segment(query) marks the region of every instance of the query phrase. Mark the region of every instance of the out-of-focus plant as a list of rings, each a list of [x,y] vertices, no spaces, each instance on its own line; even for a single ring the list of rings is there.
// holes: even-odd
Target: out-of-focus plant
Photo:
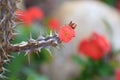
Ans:
[[[60,25],[60,23],[57,19],[53,18],[49,18],[51,19],[48,19],[46,25],[47,23],[48,28],[51,29],[58,30]]]
[[[100,80],[98,79],[102,77],[111,76],[113,73],[113,69],[114,71],[113,64],[112,66],[111,61],[109,57],[108,56],[110,53],[110,48],[111,50],[110,44],[103,35],[100,34],[96,32],[93,32],[89,37],[85,38],[84,38],[80,41],[78,46],[78,50],[80,54],[85,56],[87,58],[85,59],[82,58],[81,60],[80,56],[75,55],[73,56],[73,60],[75,60],[80,66],[80,71],[79,76],[71,80]]]
[[[71,40],[74,36],[75,34],[74,29],[76,26],[76,24],[71,21],[69,24],[67,24],[59,29],[58,31],[54,30],[58,27],[59,27],[59,24],[55,19],[50,21],[48,26],[52,28],[50,29],[44,26],[42,26],[42,21],[39,21],[44,19],[45,17],[42,10],[36,6],[31,6],[28,8],[24,10],[21,10],[16,7],[17,1],[15,0],[1,0],[0,3],[0,39],[1,37],[0,44],[0,72],[1,70],[0,78],[4,79],[8,77],[4,76],[5,72],[8,71],[7,69],[3,67],[3,66],[11,61],[10,58],[14,57],[9,54],[12,53],[12,55],[17,53],[20,54],[24,53],[25,57],[26,55],[30,64],[30,58],[32,53],[35,54],[35,52],[38,56],[41,53],[46,51],[52,55],[51,52],[51,47],[55,47],[54,48],[63,42],[67,42]],[[20,68],[21,64],[24,60],[24,57],[22,55],[21,57],[23,60],[20,61],[19,58],[15,59],[16,61],[17,59],[20,63],[15,62],[11,63],[12,65],[12,67],[9,66],[10,69],[13,70],[13,74],[15,74],[20,71],[17,69]],[[10,76],[9,80],[15,80],[16,78],[11,75]],[[30,76],[30,73],[28,79],[35,77],[36,76]],[[31,71],[26,70],[29,72]],[[21,25],[19,26],[19,27],[17,25]],[[21,28],[19,28],[20,27],[21,26]],[[23,76],[22,78],[24,78]],[[35,80],[37,80],[36,78]],[[35,29],[36,28],[38,29]],[[13,64],[14,63],[16,64]],[[15,68],[16,67],[18,68]]]
[[[116,6],[117,0],[102,0],[103,2],[111,6]]]
[[[117,68],[115,71],[115,80],[120,80],[120,68]]]
[[[107,4],[111,6],[116,8],[119,12],[120,10],[120,0],[100,0]]]
[[[81,52],[85,55],[88,56],[93,59],[96,60],[100,59],[103,55],[107,54],[110,50],[110,45],[106,39],[101,35],[95,32],[94,32],[89,36],[91,37],[85,38],[84,39],[80,41],[78,48],[79,52]]]

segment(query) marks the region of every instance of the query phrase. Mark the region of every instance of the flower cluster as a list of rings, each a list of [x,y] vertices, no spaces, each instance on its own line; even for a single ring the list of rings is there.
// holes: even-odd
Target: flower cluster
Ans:
[[[29,25],[30,24],[31,24],[34,19],[39,19],[43,18],[43,13],[41,9],[37,7],[33,6],[24,11],[18,10],[19,11],[15,11],[15,16],[16,14],[17,18],[21,19],[22,21]]]
[[[97,60],[95,59],[100,59],[104,54],[109,52],[110,50],[110,45],[106,39],[105,38],[105,37],[95,32],[93,32],[90,37],[82,39],[79,43],[78,48],[78,50],[81,54],[81,52],[85,55],[91,57],[91,58]]]
[[[43,17],[43,13],[42,10],[38,9],[40,8],[35,7],[31,7],[29,8],[25,11],[17,11],[14,13],[18,16],[16,17],[20,19],[28,25],[30,25],[32,22],[32,20],[37,19],[41,19]],[[58,33],[58,36],[61,41],[65,42],[69,42],[72,38],[73,36],[74,38],[75,33],[73,29],[77,26],[73,23],[71,21],[69,25],[65,25],[61,27]],[[54,18],[50,18],[47,23],[47,27],[48,25],[49,29],[56,30],[59,28],[59,24],[60,25],[58,20]]]

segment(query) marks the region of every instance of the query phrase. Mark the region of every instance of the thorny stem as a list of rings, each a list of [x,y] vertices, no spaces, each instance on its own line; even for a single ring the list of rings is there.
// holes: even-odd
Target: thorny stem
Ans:
[[[39,50],[41,48],[45,48],[49,46],[53,46],[56,47],[60,42],[61,44],[61,42],[57,36],[58,35],[54,35],[50,37],[46,37],[45,39],[43,38],[39,39],[38,37],[38,40],[33,40],[35,39],[31,40],[28,40],[30,41],[24,42],[24,41],[18,44],[11,45],[8,49],[7,51],[10,52],[23,52],[30,51]]]
[[[3,64],[9,62],[9,58],[8,60],[9,56],[7,52],[7,49],[10,45],[10,41],[11,41],[14,35],[14,29],[13,28],[15,24],[14,23],[14,11],[16,8],[16,6],[15,1],[17,0],[0,0],[0,72],[3,72],[0,74],[0,78],[5,78],[5,76],[2,76],[5,71],[5,67],[4,69]]]
[[[7,50],[8,54],[10,52],[27,52],[27,51],[31,52],[35,50],[39,50],[39,49],[48,47],[53,46],[54,47],[58,46],[58,43],[59,45],[62,41],[61,42],[59,38],[57,34],[58,33],[52,34],[52,31],[50,34],[51,34],[49,37],[44,38],[41,36],[36,40],[32,39],[32,36],[30,40],[25,42],[24,40],[23,42],[16,44],[10,44],[12,45],[8,47]],[[69,24],[70,27],[74,29],[75,29],[76,25],[76,24],[71,21]]]
[[[8,53],[13,52],[25,52],[26,54],[26,55],[31,52],[35,51],[39,51],[39,49],[48,47],[53,46],[55,47],[59,45],[58,44],[62,43],[61,42],[56,33],[49,36],[50,37],[43,38],[42,36],[40,37],[36,40],[32,39],[32,38],[28,41],[24,41],[20,43],[16,44],[11,44],[10,42],[14,37],[15,33],[15,29],[14,29],[16,25],[16,21],[14,20],[18,20],[15,17],[14,12],[17,8],[16,9],[16,4],[17,0],[0,0],[0,72],[3,72],[0,74],[0,78],[7,78],[4,75],[4,74],[7,70],[3,67],[3,64],[7,63],[11,60],[8,59],[11,57]],[[72,23],[72,20],[69,24],[70,27],[74,29],[76,27],[75,23]]]

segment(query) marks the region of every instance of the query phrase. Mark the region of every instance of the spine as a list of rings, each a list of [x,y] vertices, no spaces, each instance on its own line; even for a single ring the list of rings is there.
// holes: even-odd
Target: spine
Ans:
[[[14,24],[14,20],[13,22],[14,18],[14,10],[16,9],[15,0],[0,0],[0,69],[1,75],[0,73],[0,78],[6,78],[6,77],[2,75],[6,72],[4,71],[8,71],[3,67],[3,64],[8,62],[9,60],[9,56],[7,52],[7,48],[10,47],[10,41],[13,39],[14,35],[14,28],[13,30]]]

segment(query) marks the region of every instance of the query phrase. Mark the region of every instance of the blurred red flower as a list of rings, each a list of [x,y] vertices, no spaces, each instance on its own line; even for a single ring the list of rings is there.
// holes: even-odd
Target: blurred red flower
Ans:
[[[75,33],[73,29],[68,25],[64,25],[66,26],[62,26],[59,31],[58,34],[59,39],[64,42],[69,42],[72,38],[73,36],[74,38]]]
[[[28,15],[29,13],[32,18],[33,19],[39,19],[43,18],[43,13],[41,9],[37,7],[33,6],[29,8],[28,9],[27,11],[26,11]]]
[[[48,24],[47,24],[50,29],[57,30],[60,24],[58,20],[54,18],[52,18],[48,20]]]
[[[118,10],[119,12],[120,10],[120,1],[118,0],[117,1],[117,2],[116,6]]]
[[[29,25],[30,24],[32,23],[32,20],[37,19],[41,19],[43,17],[43,13],[42,10],[34,6],[29,8],[25,11],[15,11],[15,14],[18,16],[16,17],[22,20],[24,20],[22,21]]]
[[[15,16],[16,14],[17,18],[21,19],[23,17],[24,11],[20,10],[16,10],[18,11],[15,11]]]
[[[100,59],[104,54],[109,52],[110,50],[110,45],[106,39],[105,38],[105,37],[95,32],[93,32],[90,37],[82,39],[79,43],[78,46],[78,51],[83,53],[83,54],[92,58],[93,59]]]
[[[105,37],[95,32],[94,31],[91,37],[93,39],[96,41],[97,41],[98,46],[102,48],[103,52],[106,53],[110,51],[110,45],[108,41],[107,41]]]
[[[120,68],[116,69],[115,73],[115,77],[116,79],[114,80],[120,80]]]

